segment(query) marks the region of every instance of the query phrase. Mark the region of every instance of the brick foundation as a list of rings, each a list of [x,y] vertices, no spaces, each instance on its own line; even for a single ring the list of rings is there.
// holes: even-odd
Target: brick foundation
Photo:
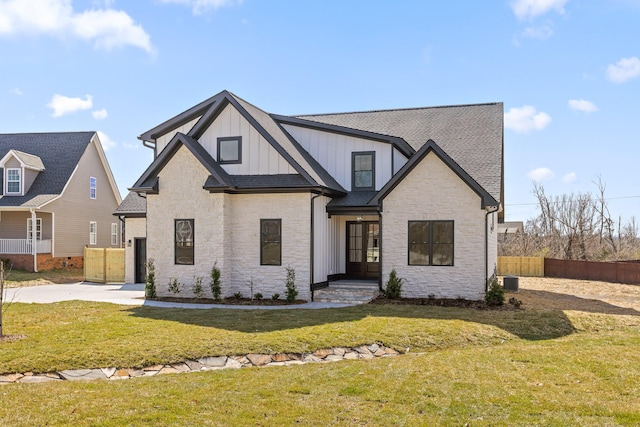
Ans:
[[[67,257],[52,257],[51,254],[37,254],[37,267],[39,271],[58,269],[66,267],[83,267],[83,256]],[[6,262],[7,260],[12,264],[12,268],[33,272],[33,255],[0,254],[0,259]],[[5,265],[5,269],[9,266]]]

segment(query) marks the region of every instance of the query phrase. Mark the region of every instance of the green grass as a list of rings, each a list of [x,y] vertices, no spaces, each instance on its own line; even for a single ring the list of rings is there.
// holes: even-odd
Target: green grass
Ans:
[[[85,367],[132,367],[207,355],[312,351],[319,348],[380,342],[411,353],[393,358],[298,366],[242,369],[162,376],[121,381],[68,382],[1,386],[0,425],[13,425],[365,425],[640,425],[640,316],[554,310],[496,311],[420,306],[366,306],[320,311],[287,310],[265,311],[212,310],[170,310],[124,307],[98,303],[69,302],[49,305],[13,304],[5,315],[6,333],[28,336],[15,342],[0,342],[0,372],[43,371]]]

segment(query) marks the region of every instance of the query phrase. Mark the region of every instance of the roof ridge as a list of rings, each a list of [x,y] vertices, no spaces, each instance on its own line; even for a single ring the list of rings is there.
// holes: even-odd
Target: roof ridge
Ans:
[[[341,112],[308,114],[298,115],[289,115],[292,117],[300,118],[309,117],[313,117],[335,115],[360,114],[401,111],[422,110],[434,109],[453,108],[499,105],[503,103],[497,101],[495,102],[463,104],[455,104],[435,106],[411,107],[404,108],[386,109],[355,111]]]
[[[98,133],[94,130],[89,130],[87,131],[67,131],[45,132],[16,132],[4,133],[0,133],[0,135],[6,136],[17,135],[58,135],[73,134]]]

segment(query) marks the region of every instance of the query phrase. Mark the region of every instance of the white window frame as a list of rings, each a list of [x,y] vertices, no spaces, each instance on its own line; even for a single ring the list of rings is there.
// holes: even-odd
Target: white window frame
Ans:
[[[42,241],[42,218],[36,218],[36,240],[40,241],[41,239]],[[31,218],[27,218],[27,238],[30,242],[32,239],[32,220]]]
[[[111,223],[111,245],[113,246],[117,246],[118,244],[118,223]]]
[[[7,168],[6,181],[6,194],[21,194],[22,192],[22,169],[20,168]],[[18,191],[9,191],[9,184],[11,183],[15,183],[16,181],[18,184]],[[9,179],[10,173],[13,171],[17,171],[18,177],[17,181],[14,179],[15,180],[11,180]]]
[[[95,200],[97,195],[97,178],[92,176],[90,178],[90,199]]]
[[[96,245],[97,243],[97,222],[95,221],[90,221],[89,224],[89,245]]]

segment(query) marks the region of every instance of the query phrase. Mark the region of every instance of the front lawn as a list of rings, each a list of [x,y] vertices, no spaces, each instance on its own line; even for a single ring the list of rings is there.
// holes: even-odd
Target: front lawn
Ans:
[[[9,270],[5,270],[5,285],[8,287],[16,287],[41,285],[57,283],[58,284],[71,283],[75,283],[83,281],[83,268],[63,268],[36,272],[35,273],[17,269]]]
[[[575,311],[552,309],[501,311],[425,306],[365,306],[325,310],[286,310],[264,311],[155,309],[73,301],[51,305],[13,304],[5,314],[5,333],[27,336],[14,342],[0,342],[0,372],[43,372],[82,367],[133,367],[207,356],[251,353],[305,352],[327,347],[350,346],[379,342],[409,354],[373,360],[179,374],[120,381],[65,382],[38,384],[14,384],[1,386],[0,425],[434,425],[639,425],[640,413],[640,314],[632,309],[616,315],[603,310]]]

